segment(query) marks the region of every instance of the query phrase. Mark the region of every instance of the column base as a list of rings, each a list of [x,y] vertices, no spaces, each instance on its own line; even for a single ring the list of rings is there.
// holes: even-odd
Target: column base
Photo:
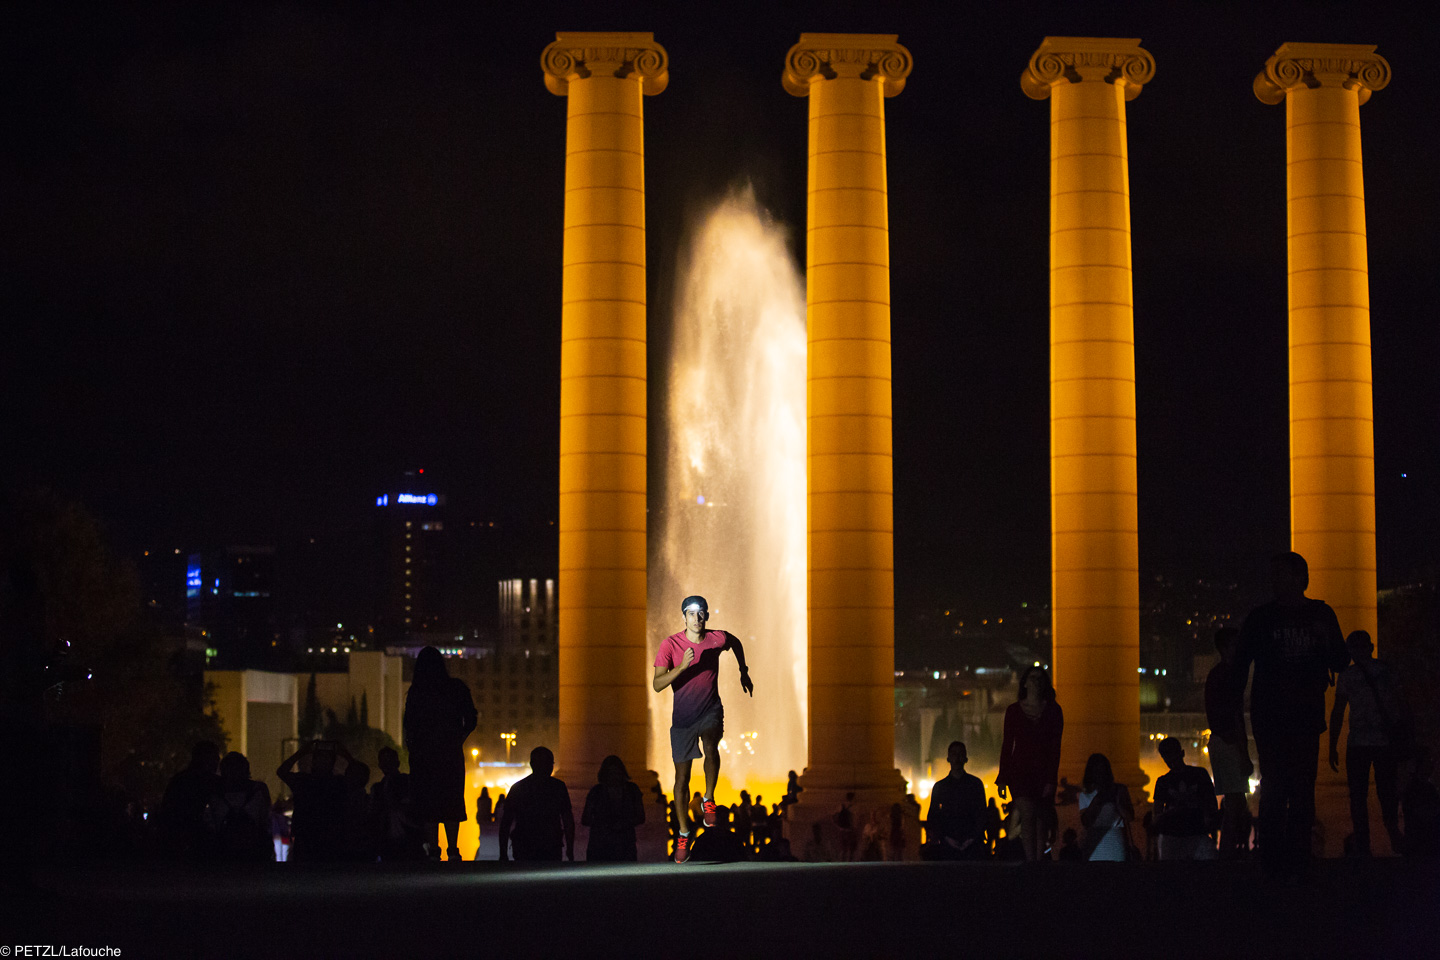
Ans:
[[[821,767],[807,767],[799,779],[802,791],[797,802],[786,807],[783,835],[789,841],[792,855],[801,860],[820,861],[858,860],[864,857],[874,858],[874,851],[867,852],[864,836],[865,827],[878,812],[881,832],[886,838],[881,844],[880,859],[919,860],[920,835],[919,804],[907,793],[905,780],[897,769],[883,766],[828,765]],[[892,808],[896,803],[901,807],[900,823],[905,839],[898,849],[889,842],[892,820]],[[853,830],[843,832],[834,819],[850,794],[849,806],[853,817]]]

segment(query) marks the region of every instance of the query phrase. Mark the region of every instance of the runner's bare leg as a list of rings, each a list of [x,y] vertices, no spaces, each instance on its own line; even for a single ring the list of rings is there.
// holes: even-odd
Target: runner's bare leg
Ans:
[[[675,776],[674,799],[677,827],[680,833],[687,834],[692,830],[688,812],[688,807],[690,792],[690,778],[693,760],[675,760]]]
[[[719,742],[719,733],[702,734],[701,740],[704,754],[703,765],[706,789],[704,796],[714,802],[720,767]]]

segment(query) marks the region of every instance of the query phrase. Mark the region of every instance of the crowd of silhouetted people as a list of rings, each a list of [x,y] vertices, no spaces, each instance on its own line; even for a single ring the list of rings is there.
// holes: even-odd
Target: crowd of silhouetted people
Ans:
[[[1058,777],[1065,720],[1047,670],[1037,664],[1021,673],[1018,698],[1006,710],[997,785],[1003,808],[986,799],[984,784],[963,770],[968,758],[963,742],[949,745],[950,775],[934,784],[922,856],[934,860],[1001,859],[1106,861],[1229,859],[1257,854],[1271,875],[1303,874],[1316,845],[1315,791],[1327,689],[1336,691],[1328,720],[1330,767],[1340,771],[1339,731],[1349,710],[1345,759],[1352,827],[1343,849],[1351,857],[1371,854],[1368,798],[1372,771],[1381,816],[1392,852],[1433,859],[1440,851],[1440,808],[1429,750],[1416,742],[1413,719],[1394,670],[1373,656],[1373,641],[1363,629],[1344,637],[1334,611],[1323,601],[1307,597],[1308,566],[1298,553],[1276,555],[1272,564],[1273,600],[1250,611],[1241,629],[1221,628],[1214,637],[1219,659],[1204,684],[1210,770],[1187,763],[1182,741],[1167,736],[1157,746],[1168,771],[1153,785],[1151,809],[1139,819],[1128,785],[1117,781],[1110,759],[1101,752],[1090,755],[1079,786]],[[1258,821],[1251,815],[1247,798],[1257,766],[1250,756],[1251,733],[1256,747],[1260,792]],[[1079,827],[1061,830],[1058,807],[1077,806]],[[1251,730],[1246,729],[1246,684]]]
[[[796,841],[784,829],[803,790],[794,771],[774,804],[741,790],[737,804],[716,806],[715,823],[695,838],[691,856],[705,861],[875,861],[904,859],[916,846],[926,860],[1208,860],[1258,855],[1268,870],[1281,874],[1302,871],[1314,845],[1316,779],[1327,689],[1336,689],[1328,721],[1330,766],[1340,770],[1340,728],[1349,711],[1344,757],[1353,821],[1344,852],[1362,857],[1371,851],[1368,794],[1372,776],[1391,852],[1431,858],[1440,853],[1440,808],[1429,751],[1415,743],[1413,723],[1394,670],[1373,656],[1373,643],[1363,630],[1344,637],[1331,607],[1304,595],[1309,576],[1298,554],[1274,558],[1274,600],[1252,611],[1241,629],[1223,628],[1214,637],[1219,657],[1205,684],[1209,769],[1188,763],[1183,743],[1168,737],[1158,747],[1168,771],[1154,783],[1150,808],[1137,822],[1136,799],[1102,752],[1090,755],[1079,785],[1058,777],[1065,718],[1047,668],[1036,664],[1021,672],[1017,698],[1005,711],[995,800],[978,777],[964,771],[970,757],[963,741],[948,745],[949,775],[934,783],[924,824],[915,800],[856,806],[854,794],[818,816],[811,810]],[[275,801],[244,755],[199,742],[188,766],[168,784],[153,833],[164,855],[189,860],[336,862],[459,860],[458,825],[466,820],[464,743],[478,717],[466,684],[448,675],[440,652],[428,647],[418,655],[402,722],[410,772],[401,772],[399,752],[385,747],[373,758],[381,776],[371,785],[371,768],[337,741],[307,741],[275,771],[290,795]],[[568,786],[554,776],[554,755],[542,745],[530,753],[531,773],[494,798],[483,788],[473,812],[481,833],[498,839],[498,859],[536,862],[576,860],[576,826]],[[648,802],[617,755],[602,760],[579,817],[588,838],[583,859],[601,862],[636,861],[638,831],[651,815],[677,836],[676,808],[657,783]],[[1247,802],[1256,768],[1249,753],[1252,733],[1261,775],[1258,823]],[[702,797],[697,791],[688,803],[692,822],[699,822]],[[1061,811],[1074,805],[1073,825],[1061,830]]]

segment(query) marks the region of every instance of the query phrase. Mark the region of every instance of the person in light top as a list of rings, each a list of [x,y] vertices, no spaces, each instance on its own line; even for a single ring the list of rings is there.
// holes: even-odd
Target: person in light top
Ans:
[[[718,689],[718,673],[721,653],[732,651],[738,665],[742,689],[753,697],[753,688],[740,639],[725,631],[705,629],[709,616],[707,600],[699,596],[689,596],[681,603],[686,629],[664,639],[654,662],[653,688],[657,693],[670,686],[673,691],[671,742],[675,773],[674,791],[677,827],[675,861],[682,864],[689,859],[693,825],[684,799],[690,795],[690,776],[693,759],[704,757],[705,790],[702,796],[702,818],[706,828],[716,826],[715,790],[720,768],[719,745],[724,730],[724,712]]]

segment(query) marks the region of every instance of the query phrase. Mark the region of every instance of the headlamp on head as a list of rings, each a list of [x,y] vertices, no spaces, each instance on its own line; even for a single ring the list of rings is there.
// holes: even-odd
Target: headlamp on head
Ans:
[[[708,615],[708,604],[704,597],[698,596],[688,596],[682,603],[682,614],[687,614],[693,610],[698,612],[703,615]]]

